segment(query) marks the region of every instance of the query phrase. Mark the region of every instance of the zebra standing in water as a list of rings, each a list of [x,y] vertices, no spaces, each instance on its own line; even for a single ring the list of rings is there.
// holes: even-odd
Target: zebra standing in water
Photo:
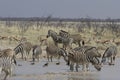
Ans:
[[[81,48],[80,50],[75,50],[73,49],[68,51],[68,52],[67,56],[62,56],[67,59],[64,60],[69,61],[70,61],[70,70],[73,71],[74,69],[74,64],[76,64],[76,71],[78,71],[78,65],[82,65],[83,67],[82,71],[83,70],[86,71],[86,67],[88,71],[89,69],[89,63],[93,63],[91,64],[95,66],[94,67],[99,71],[101,70],[101,67],[99,59],[96,57],[100,57],[101,55],[102,54],[98,53],[97,49],[94,47],[92,47],[88,49]]]
[[[58,62],[55,64],[58,65],[60,64],[60,61],[59,61],[62,55],[63,56],[65,54],[67,54],[65,50],[62,48],[57,47],[55,44],[49,44],[48,46],[47,44],[46,50],[48,62],[45,64],[44,65],[44,66],[48,66],[49,59],[50,59],[52,63],[53,60],[52,59],[53,57],[57,58]],[[66,60],[66,58],[63,59]]]
[[[12,75],[12,71],[13,63],[16,64],[16,61],[14,55],[14,51],[11,49],[5,49],[1,51],[0,52],[0,74],[1,74],[3,70],[5,73],[5,75],[4,80],[6,80],[9,75],[11,76]],[[13,61],[14,59],[14,63]]]
[[[40,45],[34,45],[33,48],[32,52],[33,52],[32,56],[33,60],[33,64],[35,61],[36,58],[39,62],[39,58],[42,53],[42,49],[41,46],[43,45],[47,45],[46,39],[42,39],[42,41],[40,38]]]
[[[27,59],[32,48],[32,44],[29,42],[23,42],[25,43],[20,43],[19,45],[14,48],[15,54],[18,55],[16,54],[21,53],[22,57],[22,60],[24,56],[26,61],[26,59]]]
[[[111,46],[107,48],[104,53],[102,57],[102,59],[101,63],[105,63],[107,57],[109,65],[114,65],[115,63],[115,58],[117,54],[117,47],[115,46]]]

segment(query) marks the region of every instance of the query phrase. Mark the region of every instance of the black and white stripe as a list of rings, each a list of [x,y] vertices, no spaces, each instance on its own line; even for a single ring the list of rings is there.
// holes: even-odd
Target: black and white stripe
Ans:
[[[27,59],[32,48],[32,44],[29,42],[24,42],[26,43],[21,43],[17,46],[14,48],[15,54],[18,55],[16,54],[21,53],[22,57],[22,60],[24,56],[26,61],[26,59]]]
[[[83,70],[86,71],[86,67],[88,71],[89,69],[89,63],[92,63],[94,66],[98,71],[101,70],[101,66],[99,64],[99,59],[96,58],[101,56],[100,55],[95,47],[88,47],[90,48],[86,47],[86,48],[83,47],[78,50],[73,49],[68,51],[68,56],[67,54],[68,60],[69,62],[70,60],[69,64],[70,62],[70,70],[72,70],[73,72],[74,68],[74,64],[76,64],[76,71],[78,71],[78,65],[82,65],[83,66]]]
[[[34,63],[36,58],[39,62],[39,58],[42,53],[42,50],[41,45],[34,45],[33,48],[33,54],[32,55],[33,61]]]
[[[13,64],[14,63],[15,64],[17,63],[13,62],[12,61],[10,56],[1,56],[0,59],[0,73],[1,75],[3,71],[5,74],[4,79],[2,80],[7,80],[5,79],[9,76],[12,76]]]
[[[111,46],[107,48],[104,53],[102,57],[102,59],[101,63],[105,63],[106,59],[108,59],[108,60],[109,65],[114,65],[115,63],[115,58],[117,54],[117,47],[115,46]]]
[[[23,58],[24,51],[23,44],[21,43],[15,47],[14,50],[16,55],[19,53],[21,53],[22,60]]]

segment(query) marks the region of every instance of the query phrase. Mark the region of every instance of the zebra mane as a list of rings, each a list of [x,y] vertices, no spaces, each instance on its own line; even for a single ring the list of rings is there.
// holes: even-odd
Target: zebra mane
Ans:
[[[100,62],[98,58],[96,57],[95,57],[91,60],[89,61],[93,64],[96,64],[96,61],[95,63],[94,59],[97,60],[97,64],[99,64]]]
[[[48,33],[53,32],[56,34],[58,34],[56,32],[50,29],[49,31],[48,29]]]
[[[102,58],[105,57],[107,50],[108,52],[109,46],[105,51],[102,57]]]

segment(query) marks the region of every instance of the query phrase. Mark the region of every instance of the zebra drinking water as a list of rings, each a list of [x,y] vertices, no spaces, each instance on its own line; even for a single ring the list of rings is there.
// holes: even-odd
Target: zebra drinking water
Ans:
[[[109,66],[110,65],[114,65],[115,63],[115,58],[117,54],[117,47],[115,46],[111,46],[107,48],[104,53],[102,57],[101,63],[105,63],[106,59],[108,59]]]
[[[97,50],[95,47],[91,47],[87,46],[89,47],[85,46],[87,47],[83,47],[79,49],[75,50],[76,49],[72,49],[68,51],[66,52],[68,52],[66,57],[65,53],[64,56],[64,58],[67,58],[65,60],[69,62],[70,64],[70,70],[73,71],[74,69],[74,64],[76,64],[76,71],[78,71],[78,65],[82,65],[83,66],[83,70],[86,71],[86,67],[88,71],[89,69],[89,63],[93,63],[91,64],[95,66],[94,67],[99,71],[101,70],[101,67],[99,59],[96,57],[100,57],[101,56],[100,52],[99,54]]]

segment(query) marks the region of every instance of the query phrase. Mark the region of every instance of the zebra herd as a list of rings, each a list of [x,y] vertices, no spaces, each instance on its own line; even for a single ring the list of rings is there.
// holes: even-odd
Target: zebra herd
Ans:
[[[39,61],[40,57],[39,57],[43,52],[42,46],[44,42],[45,46],[46,44],[46,49],[47,62],[44,66],[48,65],[49,61],[53,62],[52,61],[53,57],[57,57],[58,58],[58,62],[55,64],[59,65],[60,63],[60,58],[62,57],[66,63],[70,68],[71,71],[74,71],[74,66],[77,72],[78,72],[79,65],[80,66],[82,66],[82,70],[85,71],[89,71],[90,69],[90,63],[96,70],[100,71],[102,68],[102,66],[106,61],[107,58],[108,60],[109,65],[114,65],[115,63],[115,58],[117,54],[117,50],[116,46],[111,46],[106,49],[103,55],[100,53],[98,51],[97,47],[93,46],[90,46],[84,45],[84,40],[80,38],[82,37],[79,35],[72,35],[65,31],[61,30],[60,30],[59,34],[52,30],[48,30],[47,38],[51,37],[52,38],[54,43],[52,44],[47,43],[47,39],[40,40],[41,43],[36,45],[32,45],[30,42],[26,41],[20,43],[13,49],[5,49],[0,51],[0,74],[3,70],[5,73],[5,75],[4,80],[6,80],[7,76],[11,75],[12,73],[12,66],[13,64],[17,65],[16,58],[17,60],[16,55],[19,55],[17,54],[21,53],[21,58],[25,60],[27,60],[29,57],[30,52],[32,49],[32,62],[35,63],[35,60]],[[80,46],[73,48],[72,48],[72,43],[78,44]],[[63,47],[62,48],[58,46],[58,43],[62,43],[63,45]],[[101,62],[100,60],[101,57]]]

